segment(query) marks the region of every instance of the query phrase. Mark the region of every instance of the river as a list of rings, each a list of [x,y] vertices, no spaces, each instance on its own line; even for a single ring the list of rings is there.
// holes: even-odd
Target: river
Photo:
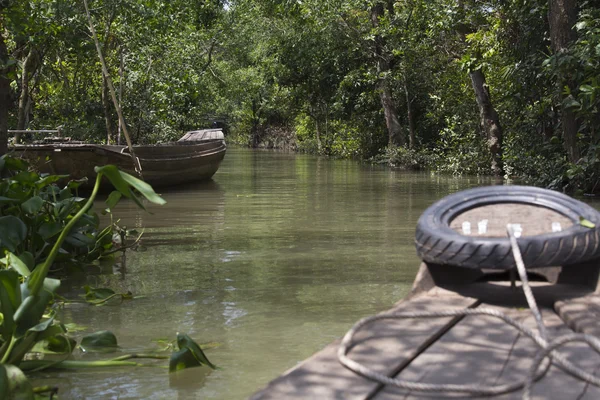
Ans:
[[[409,291],[419,264],[413,245],[414,227],[421,212],[436,200],[455,191],[489,183],[483,178],[462,178],[398,171],[346,161],[275,152],[230,149],[213,181],[162,192],[168,205],[149,207],[149,214],[124,201],[114,211],[121,225],[145,231],[138,251],[127,251],[127,264],[113,273],[88,276],[90,285],[131,292],[137,297],[117,305],[95,307],[84,304],[68,304],[59,316],[63,322],[75,322],[85,328],[82,333],[108,329],[118,336],[120,353],[148,352],[175,338],[176,332],[187,333],[199,343],[208,343],[206,355],[222,369],[208,373],[201,367],[169,376],[165,362],[149,362],[156,366],[37,374],[35,384],[57,384],[61,399],[243,399],[341,335],[359,318],[388,309]],[[67,283],[73,296],[82,284]],[[76,351],[75,359],[98,358]]]

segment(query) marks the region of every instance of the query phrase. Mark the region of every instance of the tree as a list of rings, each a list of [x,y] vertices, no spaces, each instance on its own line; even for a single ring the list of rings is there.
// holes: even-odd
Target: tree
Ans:
[[[10,60],[5,42],[4,33],[0,29],[0,155],[5,154],[8,150],[7,146],[8,138],[8,112],[10,100],[10,83],[9,74],[11,70],[10,65]]]
[[[394,17],[394,2],[390,0],[384,2],[380,0],[376,0],[371,9],[371,21],[375,32],[374,41],[374,57],[377,65],[378,85],[379,95],[384,112],[386,125],[388,132],[388,145],[391,146],[398,144],[404,146],[406,140],[402,134],[395,103],[390,83],[391,61],[391,54],[386,50],[385,39],[379,31],[381,21],[385,16],[387,10],[387,15],[390,19]]]
[[[491,158],[491,173],[496,176],[503,176],[502,145],[503,133],[498,114],[492,102],[490,92],[483,69],[482,60],[482,50],[478,48],[477,41],[473,39],[480,28],[480,24],[486,26],[483,22],[490,18],[495,9],[489,5],[482,6],[478,4],[469,4],[468,8],[462,0],[458,1],[460,19],[457,25],[457,31],[462,40],[468,44],[476,44],[471,48],[467,48],[466,64],[478,107],[479,111],[481,129],[484,135]]]
[[[549,0],[549,7],[548,18],[550,29],[550,35],[552,47],[555,54],[559,54],[568,52],[569,47],[577,38],[575,27],[577,20],[577,0]],[[580,153],[577,144],[578,123],[575,113],[568,106],[563,105],[561,112],[561,119],[563,136],[565,149],[571,162],[576,163],[580,157]],[[557,81],[560,91],[568,94],[572,93],[576,87],[572,78],[564,71],[558,77]]]

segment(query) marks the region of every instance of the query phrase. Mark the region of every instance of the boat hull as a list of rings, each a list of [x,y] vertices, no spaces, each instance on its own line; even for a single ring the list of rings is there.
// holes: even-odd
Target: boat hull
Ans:
[[[134,152],[141,166],[141,178],[154,187],[162,187],[182,184],[210,179],[217,171],[226,151],[226,146],[224,140],[217,139],[200,142],[181,142],[148,146],[134,146]],[[14,150],[16,155],[26,159],[36,167],[40,172],[61,175],[70,175],[70,179],[79,179],[86,178],[92,183],[95,178],[94,167],[111,164],[128,173],[139,176],[135,171],[132,158],[127,147],[123,146],[84,144],[62,144],[58,145],[46,144],[39,145],[16,146]]]

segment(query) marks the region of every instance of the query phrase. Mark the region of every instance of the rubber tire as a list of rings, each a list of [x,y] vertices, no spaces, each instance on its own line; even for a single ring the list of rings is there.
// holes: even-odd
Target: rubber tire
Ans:
[[[573,221],[573,226],[558,232],[532,236],[523,236],[517,240],[526,268],[569,265],[600,257],[600,213],[590,206],[561,193],[545,189],[522,186],[490,186],[461,191],[448,196],[430,206],[419,218],[416,229],[415,242],[418,256],[425,262],[471,268],[497,269],[504,270],[516,267],[508,238],[481,238],[462,235],[450,228],[450,222],[457,216],[471,209],[487,205],[501,203],[518,203],[543,206],[561,214]],[[595,224],[595,228],[587,228],[580,224],[580,216]]]

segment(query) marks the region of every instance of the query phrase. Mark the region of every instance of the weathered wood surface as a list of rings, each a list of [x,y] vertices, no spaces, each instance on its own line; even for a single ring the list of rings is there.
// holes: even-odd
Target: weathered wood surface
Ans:
[[[562,301],[558,301],[555,305],[555,309],[557,313],[573,331],[580,333],[585,333],[600,337],[600,295],[596,294],[592,294],[587,296]]]
[[[356,345],[349,354],[351,358],[376,371],[405,380],[433,383],[476,384],[487,385],[512,382],[524,379],[537,348],[530,339],[502,321],[491,316],[470,316],[450,322],[451,318],[403,320],[381,320],[365,327],[355,336]],[[460,393],[437,393],[411,392],[371,381],[348,370],[338,363],[336,352],[340,342],[336,342],[273,381],[263,390],[255,394],[251,399],[371,399],[380,400],[458,398],[491,398]],[[458,293],[448,291],[435,286],[428,291],[414,292],[413,296],[395,306],[397,311],[435,311],[477,306],[497,309],[521,321],[531,328],[535,328],[535,321],[525,302],[521,289],[512,290],[507,282],[483,282],[458,289]],[[591,295],[590,288],[533,282],[533,290],[543,308],[544,321],[552,338],[576,329],[594,333],[600,323],[596,315],[586,315],[586,310],[593,306],[600,314],[600,297]],[[534,386],[533,399],[600,399],[600,389],[579,380],[552,366],[545,377]],[[572,361],[586,370],[600,372],[600,357],[582,343],[566,345],[562,351]],[[504,400],[521,398],[522,391],[491,397]]]
[[[478,384],[485,386],[510,383],[523,380],[530,367],[537,348],[531,339],[500,320],[490,316],[469,316],[464,319],[406,368],[398,377],[402,379],[441,384]],[[534,386],[532,398],[537,399],[579,399],[585,394],[600,397],[600,391],[594,386],[588,387],[585,383],[552,366],[545,377]],[[459,393],[441,393],[411,392],[393,387],[387,386],[372,398],[379,400],[457,398],[469,398],[484,399],[489,397]],[[600,357],[590,352],[586,345],[574,344],[564,348],[569,359],[588,371],[596,370],[600,365]],[[550,338],[571,332],[558,316],[550,309],[543,309],[542,313]],[[509,309],[483,304],[480,307],[497,309],[520,321],[530,328],[535,328],[535,321],[530,311],[526,309]],[[493,399],[522,399],[522,390],[492,397]]]
[[[263,390],[251,397],[252,400],[283,399],[364,399],[379,388],[377,383],[357,375],[343,367],[337,359],[338,340],[323,350],[273,381]],[[364,363],[379,372],[393,374],[407,361],[418,355],[422,347],[438,334],[444,331],[453,318],[415,320],[408,324],[404,321],[379,321],[360,331],[355,338],[360,343],[351,350],[350,355],[359,362]],[[478,301],[441,290],[436,290],[429,296],[418,297],[409,302],[399,303],[394,309],[400,311],[433,311],[443,304],[445,308],[458,309],[472,306]]]

